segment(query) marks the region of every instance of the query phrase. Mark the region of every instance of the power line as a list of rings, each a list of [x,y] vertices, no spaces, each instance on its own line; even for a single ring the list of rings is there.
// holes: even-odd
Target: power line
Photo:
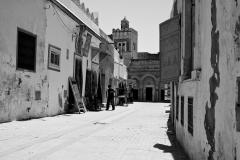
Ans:
[[[53,4],[50,5],[53,7],[54,12],[57,16],[58,21],[60,21],[60,24],[61,22],[67,32],[69,33],[76,34],[69,28],[71,27],[69,27],[65,24],[57,10]]]

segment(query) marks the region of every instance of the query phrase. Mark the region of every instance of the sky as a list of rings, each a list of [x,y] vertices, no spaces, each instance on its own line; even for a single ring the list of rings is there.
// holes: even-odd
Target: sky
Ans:
[[[89,8],[90,12],[99,12],[99,25],[102,30],[108,35],[112,33],[112,29],[115,28],[115,29],[120,28],[120,24],[122,19],[126,17],[129,22],[130,27],[138,31],[138,52],[146,52],[155,53],[159,52],[159,24],[170,18],[170,14],[173,2],[173,0],[147,0],[149,1],[143,0],[80,0],[81,3],[84,2],[86,8]]]

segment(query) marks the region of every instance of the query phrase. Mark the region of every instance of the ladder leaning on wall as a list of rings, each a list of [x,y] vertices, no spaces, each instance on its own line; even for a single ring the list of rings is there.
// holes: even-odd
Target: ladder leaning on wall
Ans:
[[[84,99],[80,94],[77,84],[75,79],[71,77],[69,77],[69,79],[70,89],[72,90],[74,98],[75,104],[75,105],[77,108],[79,112],[79,115],[82,111],[83,112],[85,113],[87,110],[85,104]]]

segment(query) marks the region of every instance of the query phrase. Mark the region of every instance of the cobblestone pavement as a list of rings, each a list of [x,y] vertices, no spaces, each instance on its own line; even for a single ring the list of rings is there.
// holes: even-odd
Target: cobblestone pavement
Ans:
[[[171,127],[167,128],[167,123],[169,115],[167,112],[170,108],[166,104],[160,103],[135,103],[125,107],[117,107],[115,111],[90,112],[83,114],[64,115],[27,121],[13,122],[0,124],[0,159],[32,159],[34,160],[39,159],[64,160],[68,159],[91,160],[189,160],[176,142],[173,132],[171,131]]]

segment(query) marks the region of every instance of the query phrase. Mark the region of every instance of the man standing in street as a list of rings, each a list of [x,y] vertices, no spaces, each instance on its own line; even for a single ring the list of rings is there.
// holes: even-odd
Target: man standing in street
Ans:
[[[112,110],[115,110],[114,99],[114,92],[115,92],[111,87],[111,85],[108,85],[107,96],[107,101],[106,110],[110,110],[109,109],[110,102],[112,106]]]

